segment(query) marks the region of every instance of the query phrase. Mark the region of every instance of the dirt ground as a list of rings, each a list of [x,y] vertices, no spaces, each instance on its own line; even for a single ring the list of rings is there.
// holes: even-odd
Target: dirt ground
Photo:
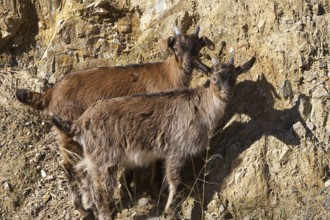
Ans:
[[[55,83],[64,75],[74,70],[97,66],[121,65],[165,60],[170,53],[160,54],[156,41],[173,35],[173,25],[177,25],[184,31],[191,32],[198,24],[201,28],[200,36],[207,36],[216,43],[216,51],[201,50],[201,60],[209,65],[211,56],[224,60],[234,56],[236,63],[244,63],[254,54],[257,58],[256,64],[249,73],[239,77],[234,99],[229,105],[226,118],[220,122],[217,131],[211,140],[211,149],[195,158],[187,159],[173,215],[163,216],[162,211],[167,198],[167,190],[159,196],[159,186],[149,184],[150,169],[137,170],[131,187],[136,190],[129,196],[123,181],[118,191],[116,209],[113,215],[116,219],[169,219],[174,216],[179,219],[330,219],[330,85],[329,22],[330,5],[328,1],[278,0],[271,2],[265,0],[251,1],[186,1],[182,0],[134,1],[51,0],[47,1],[4,0],[0,2],[0,47],[0,209],[1,219],[79,219],[79,213],[68,204],[68,188],[65,174],[61,166],[56,137],[47,113],[33,110],[18,102],[15,97],[15,90],[21,87],[43,92],[47,83]],[[205,80],[201,73],[195,72],[192,86],[200,86]]]

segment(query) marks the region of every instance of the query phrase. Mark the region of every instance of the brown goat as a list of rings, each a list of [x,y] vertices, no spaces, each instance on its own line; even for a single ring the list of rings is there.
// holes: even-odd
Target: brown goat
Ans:
[[[209,146],[209,138],[217,122],[223,117],[227,102],[231,99],[236,81],[238,75],[247,71],[252,67],[255,61],[255,57],[241,66],[235,67],[232,59],[228,64],[218,64],[214,59],[209,87],[205,88],[178,90],[164,93],[115,98],[110,100],[101,100],[92,105],[74,122],[66,120],[58,116],[53,117],[53,123],[61,130],[71,136],[84,147],[84,159],[76,165],[76,172],[87,174],[89,187],[81,186],[84,200],[85,209],[96,207],[94,214],[98,215],[99,219],[111,219],[108,203],[115,190],[116,184],[116,175],[119,164],[125,167],[146,166],[158,159],[164,160],[165,166],[166,179],[169,184],[169,196],[165,207],[167,211],[171,204],[180,180],[180,173],[186,158],[197,154]],[[198,65],[204,65],[197,61]]]
[[[180,88],[188,87],[194,67],[192,63],[192,59],[198,58],[200,50],[205,46],[214,51],[214,43],[206,37],[199,37],[199,27],[197,27],[192,34],[182,34],[178,28],[174,27],[175,35],[159,42],[161,51],[172,50],[174,55],[164,62],[149,63],[138,65],[131,65],[120,67],[102,67],[70,73],[63,78],[52,88],[47,91],[43,94],[23,89],[16,90],[17,99],[21,102],[39,110],[47,109],[50,115],[59,115],[63,118],[69,120],[75,120],[93,103],[99,100],[129,95],[151,93]],[[62,163],[70,178],[74,178],[72,171],[72,166],[79,161],[79,156],[82,156],[82,148],[68,136],[62,132],[58,131],[60,139],[60,150],[63,161]],[[72,198],[75,206],[79,208],[79,202],[74,194]]]

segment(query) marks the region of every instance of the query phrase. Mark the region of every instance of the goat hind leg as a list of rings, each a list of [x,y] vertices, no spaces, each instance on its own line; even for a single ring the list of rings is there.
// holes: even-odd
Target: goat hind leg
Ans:
[[[178,186],[181,180],[181,176],[180,173],[185,161],[184,159],[174,158],[176,159],[168,159],[166,162],[166,178],[168,182],[169,186],[169,194],[167,202],[165,207],[165,211],[166,213],[169,209],[172,203]]]
[[[98,218],[101,220],[111,220],[110,202],[114,201],[114,199],[110,197],[113,196],[115,192],[117,184],[117,175],[118,169],[117,165],[110,167],[106,172],[96,171],[94,174],[98,175],[94,177],[93,178],[93,184],[95,195],[95,200],[94,198],[95,203],[98,213]]]
[[[76,188],[77,190],[79,187],[79,192],[76,193],[76,195],[80,195],[79,199],[81,199],[78,201],[83,210],[79,211],[82,216],[88,216],[93,217],[98,215],[98,213],[93,200],[93,193],[92,180],[89,175],[87,171],[81,169],[79,173],[78,171],[76,175],[76,180],[79,180],[79,183]]]
[[[70,197],[71,205],[80,212],[80,216],[85,216],[91,214],[83,206],[81,199],[82,199],[80,194],[79,187],[80,181],[75,172],[74,167],[80,160],[83,153],[83,148],[68,135],[55,128],[56,133],[58,134],[60,144],[59,151],[60,149],[60,154],[62,158],[62,162],[61,163],[66,173],[70,193]]]
[[[67,173],[68,176],[71,177],[74,175],[73,171],[73,167],[82,159],[83,153],[83,148],[79,143],[75,141],[69,136],[56,128],[57,133],[58,133],[60,144],[60,148],[59,148],[62,159],[61,163]]]

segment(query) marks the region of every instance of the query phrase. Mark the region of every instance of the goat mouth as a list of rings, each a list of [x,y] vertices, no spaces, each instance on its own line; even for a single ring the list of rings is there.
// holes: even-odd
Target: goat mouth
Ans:
[[[226,102],[230,101],[232,96],[230,95],[224,94],[220,94],[221,99]]]
[[[187,75],[191,75],[193,71],[193,68],[191,67],[187,68],[185,68],[185,72]]]

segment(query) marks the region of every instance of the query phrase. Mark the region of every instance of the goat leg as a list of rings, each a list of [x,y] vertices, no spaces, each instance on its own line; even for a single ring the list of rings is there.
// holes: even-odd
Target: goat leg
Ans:
[[[101,170],[95,170],[92,172],[93,176],[92,178],[95,196],[95,200],[94,198],[95,203],[98,213],[98,218],[101,220],[110,220],[111,218],[110,204],[109,203],[114,200],[114,199],[110,197],[114,195],[117,184],[117,178],[116,180],[118,169],[118,165],[113,165],[115,166],[109,167],[107,172],[105,172]]]
[[[176,192],[178,186],[181,180],[181,176],[180,174],[181,170],[184,165],[185,160],[184,158],[180,158],[174,157],[176,158],[168,158],[165,162],[166,178],[168,182],[169,186],[169,194],[167,202],[165,207],[165,211],[166,213],[169,209],[169,208],[173,201],[174,196]]]

